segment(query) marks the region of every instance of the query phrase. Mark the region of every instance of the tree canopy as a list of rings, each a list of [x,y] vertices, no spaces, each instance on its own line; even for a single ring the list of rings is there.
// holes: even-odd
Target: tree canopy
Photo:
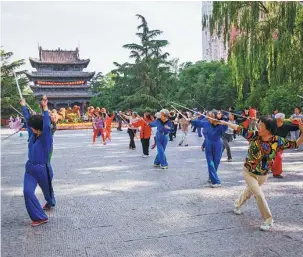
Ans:
[[[286,112],[290,112],[294,106],[300,104],[300,99],[296,96],[303,93],[303,12],[303,5],[299,2],[251,2],[247,1],[235,2],[214,2],[213,12],[209,17],[205,16],[203,20],[203,27],[207,26],[208,19],[212,31],[221,37],[224,41],[230,45],[229,54],[229,62],[232,68],[233,81],[237,88],[237,92],[238,103],[253,105],[261,109],[263,113],[271,113],[274,108],[278,108]]]
[[[19,106],[20,97],[18,92],[14,75],[14,70],[15,72],[22,92],[27,101],[35,110],[39,110],[39,107],[31,93],[32,92],[26,92],[29,90],[28,85],[28,81],[24,73],[27,70],[22,70],[22,67],[25,63],[24,59],[12,61],[13,53],[0,49],[1,61],[1,113],[2,117],[6,117],[12,114],[17,114],[10,106],[10,105],[20,110],[20,104]]]

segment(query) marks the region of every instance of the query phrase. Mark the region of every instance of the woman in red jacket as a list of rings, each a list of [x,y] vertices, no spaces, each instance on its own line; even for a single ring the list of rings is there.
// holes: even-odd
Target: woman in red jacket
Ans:
[[[141,127],[140,134],[141,141],[142,145],[143,153],[143,158],[147,158],[149,155],[149,143],[151,135],[151,128],[148,124],[153,121],[150,113],[145,113],[143,118],[142,118],[135,122],[130,124],[130,126],[137,127]]]

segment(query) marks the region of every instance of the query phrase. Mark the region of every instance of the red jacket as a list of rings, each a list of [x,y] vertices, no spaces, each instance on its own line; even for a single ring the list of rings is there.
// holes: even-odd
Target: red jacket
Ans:
[[[135,122],[131,124],[135,127],[141,127],[140,134],[140,138],[143,139],[149,139],[151,136],[152,129],[151,128],[148,124],[150,122],[152,122],[152,120],[148,121],[146,121],[142,119],[141,119],[136,122]]]

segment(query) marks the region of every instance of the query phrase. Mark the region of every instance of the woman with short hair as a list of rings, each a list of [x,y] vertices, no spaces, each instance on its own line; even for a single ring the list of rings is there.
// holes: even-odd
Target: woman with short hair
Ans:
[[[273,218],[262,190],[261,185],[265,183],[267,179],[267,177],[277,153],[285,149],[293,149],[299,147],[303,142],[303,132],[297,141],[291,141],[279,136],[276,136],[277,130],[276,120],[271,118],[261,117],[258,122],[257,127],[258,131],[254,130],[249,131],[240,126],[223,121],[221,121],[221,124],[226,125],[237,131],[241,135],[249,141],[248,153],[244,165],[243,172],[245,180],[247,184],[246,188],[235,202],[235,208],[234,210],[235,214],[242,214],[241,208],[248,199],[253,195],[254,195],[264,221],[260,228],[263,232],[271,229],[273,225]],[[303,127],[301,124],[300,129],[302,133]]]

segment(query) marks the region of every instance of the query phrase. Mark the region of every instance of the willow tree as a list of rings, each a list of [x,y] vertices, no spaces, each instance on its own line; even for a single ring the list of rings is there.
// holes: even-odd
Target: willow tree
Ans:
[[[205,16],[203,19],[203,26],[210,26],[212,33],[215,32],[229,45],[229,60],[232,66],[233,78],[238,90],[238,97],[239,101],[246,102],[257,106],[261,104],[264,112],[269,112],[274,106],[267,104],[271,102],[276,104],[280,100],[285,101],[281,107],[287,112],[296,104],[300,104],[300,99],[296,96],[297,92],[303,93],[303,14],[303,5],[299,2],[214,2],[213,14],[209,17]],[[274,93],[277,94],[273,97],[278,97],[277,101],[272,100]],[[284,92],[288,92],[286,96]]]

